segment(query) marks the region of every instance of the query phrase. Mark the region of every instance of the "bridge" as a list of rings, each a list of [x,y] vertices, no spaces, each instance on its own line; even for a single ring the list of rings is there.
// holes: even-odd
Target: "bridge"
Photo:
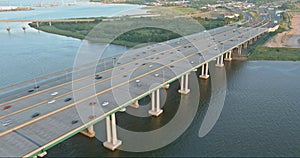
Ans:
[[[187,96],[190,91],[189,74],[196,71],[200,73],[199,78],[204,80],[210,77],[208,63],[215,63],[215,67],[223,67],[225,62],[231,62],[233,53],[240,54],[246,48],[269,31],[268,25],[270,21],[267,17],[254,27],[248,27],[226,26],[159,43],[128,51],[126,54],[105,58],[95,62],[83,65],[75,72],[69,69],[38,78],[34,85],[32,80],[0,89],[0,120],[1,124],[0,129],[0,155],[4,157],[42,157],[47,154],[47,150],[78,133],[91,137],[95,137],[94,125],[101,121],[105,120],[107,141],[103,142],[103,146],[111,150],[117,149],[123,142],[118,137],[116,125],[116,113],[123,112],[128,108],[139,108],[139,100],[147,96],[151,96],[151,107],[148,114],[157,117],[163,114],[160,97],[162,89],[168,89],[171,83],[180,80],[180,88],[177,92]],[[5,21],[0,22],[63,22],[58,20],[45,20]],[[122,94],[127,91],[131,96],[124,95],[118,98],[113,97],[115,93]],[[86,111],[78,115],[78,109]],[[72,19],[67,22],[77,22]],[[97,65],[95,69],[90,65]],[[90,21],[94,19],[81,19]]]
[[[49,23],[49,26],[52,26],[52,23],[55,22],[66,22],[64,23],[71,22],[76,22],[74,23],[81,22],[93,22],[96,20],[94,19],[89,18],[87,19],[57,19],[41,20],[0,20],[0,24],[2,21],[2,23],[6,23],[6,29],[9,33],[10,29],[9,23],[17,23],[15,22],[22,23],[35,23],[38,28],[39,26],[39,24],[44,22],[45,23]],[[24,25],[22,28],[24,30],[26,29]]]

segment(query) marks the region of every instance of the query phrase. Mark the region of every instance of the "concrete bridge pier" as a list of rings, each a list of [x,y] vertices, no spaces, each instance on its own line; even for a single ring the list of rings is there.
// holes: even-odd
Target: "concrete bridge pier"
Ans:
[[[106,117],[106,127],[107,137],[107,141],[103,143],[103,146],[113,151],[117,148],[122,144],[122,141],[117,139],[117,135],[116,122],[115,113],[111,114],[110,116]]]
[[[160,90],[158,89],[154,91],[153,91],[151,95],[151,111],[150,109],[148,113],[150,114],[150,115],[158,117],[161,113],[162,115],[163,110],[160,107]]]
[[[202,79],[208,79],[209,78],[208,71],[208,63],[204,63],[206,64],[202,65],[202,69],[201,74],[199,77]]]
[[[242,45],[239,45],[238,48],[238,54],[241,55],[242,53]]]
[[[249,42],[250,45],[253,44],[253,39],[250,39]]]
[[[231,61],[232,59],[232,50],[230,51],[226,53],[225,52],[225,56],[224,61]]]
[[[191,91],[190,90],[188,87],[189,74],[184,74],[186,75],[181,76],[181,85],[180,90],[177,91],[182,94],[187,94]]]
[[[130,106],[137,109],[139,108],[139,103],[140,102],[136,101]]]
[[[36,22],[36,26],[38,29],[39,25],[39,22]]]
[[[52,26],[52,22],[50,20],[49,22],[49,26]]]
[[[95,136],[94,126],[92,125],[90,126],[86,129],[82,131],[81,130],[81,134],[82,134],[90,138],[96,137]]]
[[[245,50],[248,46],[248,42],[245,42],[243,45],[243,46]]]
[[[216,67],[223,67],[224,65],[223,58],[224,54],[220,55],[222,56],[217,57],[217,62],[216,65],[215,63]]]
[[[165,88],[166,90],[170,88],[170,84],[168,84],[164,86],[164,90]]]
[[[254,42],[257,41],[258,37],[256,37],[258,36],[254,37]]]

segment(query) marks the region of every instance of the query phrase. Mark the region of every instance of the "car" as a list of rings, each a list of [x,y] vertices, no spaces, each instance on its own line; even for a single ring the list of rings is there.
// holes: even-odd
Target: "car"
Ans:
[[[70,123],[75,124],[79,122],[80,121],[76,120],[72,120],[72,122]]]
[[[34,92],[34,89],[29,89],[28,92]]]
[[[102,76],[97,75],[96,74],[95,79],[100,80],[98,79],[102,79]]]
[[[89,104],[90,106],[95,105],[96,105],[96,102],[90,102]]]
[[[48,102],[48,104],[52,104],[52,103],[56,102],[56,100],[52,100]]]
[[[34,118],[40,115],[40,113],[34,113],[32,116],[32,118]]]
[[[56,96],[58,93],[59,92],[55,92],[51,93],[52,96]]]
[[[1,121],[2,125],[3,126],[7,126],[12,123],[12,120],[10,119],[5,120]]]
[[[37,89],[41,87],[37,85],[37,86],[34,87],[34,89]]]
[[[11,108],[13,106],[9,105],[6,105],[8,106],[3,107],[3,110],[6,110]]]
[[[110,103],[108,101],[104,101],[102,104],[102,106],[106,106]]]
[[[67,98],[63,101],[66,102],[67,102],[73,99],[71,98]]]

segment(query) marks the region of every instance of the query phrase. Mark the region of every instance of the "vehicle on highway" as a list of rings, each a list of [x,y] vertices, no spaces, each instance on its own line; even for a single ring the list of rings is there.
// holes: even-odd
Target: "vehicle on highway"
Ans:
[[[28,92],[33,92],[35,90],[33,89],[29,89]]]
[[[52,100],[48,102],[48,104],[52,104],[52,103],[56,102],[56,100]]]
[[[102,76],[97,75],[96,74],[95,79],[100,80],[98,79],[102,79]]]
[[[90,106],[95,105],[96,105],[96,102],[90,102],[89,104]]]
[[[72,124],[74,124],[78,123],[78,120],[72,120]]]
[[[8,106],[3,107],[3,110],[6,110],[11,108],[13,106],[9,105],[6,105]]]
[[[34,118],[40,115],[40,113],[34,113],[32,116],[32,118]]]
[[[12,123],[12,120],[10,119],[5,120],[1,121],[2,125],[3,126],[7,126]]]
[[[52,96],[56,96],[58,93],[59,92],[55,92],[51,93]]]
[[[63,101],[66,102],[67,102],[73,99],[71,98],[67,98]]]
[[[37,86],[34,87],[34,89],[37,89],[41,87],[37,85]]]
[[[110,103],[108,101],[104,101],[102,104],[102,106],[106,106]]]

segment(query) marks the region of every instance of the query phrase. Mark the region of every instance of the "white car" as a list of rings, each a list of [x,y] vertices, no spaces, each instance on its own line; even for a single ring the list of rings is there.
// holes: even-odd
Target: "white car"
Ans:
[[[2,125],[3,126],[7,126],[12,123],[12,120],[8,119],[8,120],[1,121]]]
[[[51,93],[52,96],[56,96],[58,93],[59,92],[55,92]]]
[[[48,104],[52,104],[52,103],[56,102],[56,100],[52,100],[48,102]]]
[[[110,103],[108,101],[104,101],[102,104],[102,106],[106,106]]]

